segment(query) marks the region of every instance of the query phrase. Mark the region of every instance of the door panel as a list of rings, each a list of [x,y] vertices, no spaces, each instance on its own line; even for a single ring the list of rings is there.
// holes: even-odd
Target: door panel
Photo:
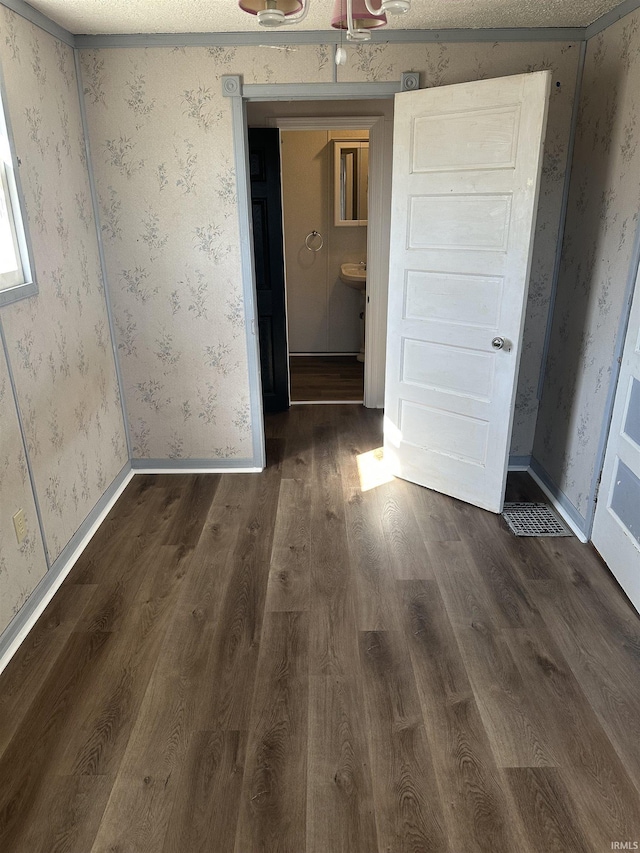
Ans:
[[[637,610],[640,611],[640,275],[639,271],[631,310],[604,464],[592,535],[593,542]]]
[[[516,143],[520,111],[518,106],[472,111],[449,114],[435,114],[416,119],[412,139],[412,170],[414,174],[443,170],[478,169],[515,166]]]
[[[396,475],[496,512],[502,509],[538,194],[550,83],[550,71],[399,94],[396,98],[395,117],[385,416],[385,453]],[[501,350],[492,345],[493,338],[505,339]]]
[[[408,250],[425,249],[453,248],[458,250],[491,249],[505,252],[507,247],[511,217],[511,198],[507,195],[492,195],[474,196],[470,194],[450,195],[425,193],[410,198],[408,218]]]
[[[249,154],[254,250],[263,405],[266,412],[282,411],[289,407],[288,352],[287,348],[281,192],[280,177],[280,150],[279,131],[275,129],[251,128],[249,132]]]

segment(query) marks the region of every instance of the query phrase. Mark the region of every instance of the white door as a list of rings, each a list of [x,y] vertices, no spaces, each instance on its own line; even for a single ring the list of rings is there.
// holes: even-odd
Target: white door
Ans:
[[[638,272],[614,406],[592,535],[593,543],[638,611],[640,611],[640,271]]]
[[[534,230],[551,73],[546,71],[398,94],[395,101],[393,176],[385,412],[385,455],[395,475],[498,513],[502,511]]]

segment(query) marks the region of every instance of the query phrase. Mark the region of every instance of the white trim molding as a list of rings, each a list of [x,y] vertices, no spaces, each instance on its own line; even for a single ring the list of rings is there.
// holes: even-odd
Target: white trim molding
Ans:
[[[241,260],[247,329],[252,328],[248,349],[251,396],[260,421],[254,424],[254,443],[265,442],[260,377],[259,350],[256,329],[256,283],[253,254],[248,156],[248,134],[246,112],[246,101],[276,101],[355,100],[389,98],[401,90],[401,82],[381,83],[299,84],[244,84],[240,75],[222,76],[222,94],[231,99],[233,120],[233,144],[235,157],[239,218],[241,238]],[[369,341],[375,340],[379,344],[365,361],[365,407],[382,408],[384,400],[384,375],[386,332],[388,255],[389,249],[388,227],[389,211],[385,217],[384,198],[390,198],[390,169],[384,170],[385,159],[390,159],[393,125],[382,116],[366,117],[349,117],[353,128],[370,128],[370,162],[368,249],[368,284],[366,332]],[[264,450],[262,457],[256,456],[256,467],[264,467]],[[333,118],[319,119],[312,117],[311,121],[333,123]]]
[[[0,636],[0,673],[2,672],[35,624],[117,501],[135,474],[127,462],[120,472],[83,522],[78,530],[51,566],[12,621]]]
[[[525,28],[441,29],[388,30],[371,33],[371,44],[445,43],[582,41],[586,27],[544,27]],[[174,33],[75,35],[75,46],[80,49],[147,47],[259,46],[270,40],[264,31],[242,32]],[[272,41],[280,45],[294,45],[316,44],[340,45],[341,34],[335,30],[293,30],[275,32]]]
[[[252,424],[253,456],[252,467],[263,469],[266,463],[266,454],[258,330],[257,297],[253,242],[247,117],[245,100],[242,96],[243,84],[242,77],[238,75],[224,75],[221,79],[223,96],[230,98],[232,115],[232,133],[237,192],[241,266],[247,352],[251,420]]]
[[[265,466],[257,466],[253,464],[253,460],[245,459],[234,460],[218,459],[207,460],[203,459],[133,459],[131,465],[134,473],[181,473],[250,473],[263,471]]]
[[[270,118],[269,124],[283,130],[367,130],[369,134],[369,213],[367,229],[367,287],[366,291],[365,338],[367,342],[364,373],[364,405],[368,408],[382,408],[384,401],[388,269],[389,259],[390,201],[390,170],[385,170],[384,163],[391,165],[392,123],[380,115],[368,116],[355,116]]]
[[[346,83],[312,83],[290,84],[243,84],[241,94],[243,99],[251,101],[291,101],[300,100],[304,101],[321,100],[351,100],[378,99],[392,97],[401,90],[401,82],[370,83],[348,82]]]
[[[640,8],[640,0],[625,0],[603,15],[591,24],[584,28],[582,39],[587,41],[606,29],[616,23],[624,17]]]
[[[508,471],[517,472],[528,472],[530,467],[531,459],[531,455],[510,455],[508,462]]]
[[[70,32],[56,23],[48,17],[23,0],[1,0],[1,4],[37,26],[44,31],[72,47],[76,47],[76,37]]]
[[[586,527],[586,521],[564,493],[558,488],[535,458],[532,458],[529,470],[530,475],[548,498],[552,505],[582,543],[587,543],[589,538],[585,531]]]

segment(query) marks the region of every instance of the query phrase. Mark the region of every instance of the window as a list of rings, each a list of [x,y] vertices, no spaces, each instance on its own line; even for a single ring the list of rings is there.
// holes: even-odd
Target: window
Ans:
[[[6,101],[3,88],[0,97],[0,174],[0,306],[34,294],[38,291],[34,278],[28,243],[26,225],[21,204],[16,162],[14,155],[10,128],[5,109]]]

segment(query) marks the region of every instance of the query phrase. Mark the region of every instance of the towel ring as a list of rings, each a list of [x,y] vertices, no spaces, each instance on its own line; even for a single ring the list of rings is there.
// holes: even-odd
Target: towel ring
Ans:
[[[324,242],[323,238],[321,234],[315,230],[314,230],[308,234],[305,240],[306,247],[309,251],[316,252],[320,251],[323,248]],[[320,243],[318,247],[314,247],[309,243],[316,238],[320,238]]]

